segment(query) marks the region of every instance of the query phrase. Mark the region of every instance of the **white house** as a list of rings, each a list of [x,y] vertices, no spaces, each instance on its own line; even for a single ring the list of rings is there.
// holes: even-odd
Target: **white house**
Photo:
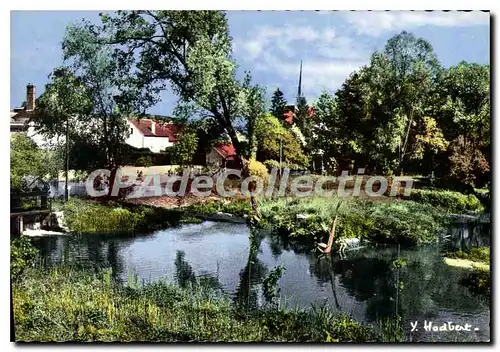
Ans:
[[[129,137],[125,140],[126,143],[137,148],[149,148],[153,153],[158,153],[173,145],[177,142],[180,130],[180,126],[173,123],[161,122],[150,119],[139,119],[131,118],[126,120],[130,129],[129,133],[130,133]]]

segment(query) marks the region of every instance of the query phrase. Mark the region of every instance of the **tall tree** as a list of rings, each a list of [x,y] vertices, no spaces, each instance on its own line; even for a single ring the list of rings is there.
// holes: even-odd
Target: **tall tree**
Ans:
[[[248,110],[244,84],[236,78],[236,64],[232,58],[232,42],[225,13],[219,11],[118,11],[113,15],[101,15],[103,24],[99,29],[103,42],[114,47],[114,57],[120,65],[122,72],[141,88],[143,107],[150,106],[158,99],[158,93],[169,85],[179,97],[179,107],[193,115],[212,118],[227,134],[244,166],[243,170],[245,175],[249,175],[247,168],[248,163],[244,155],[244,147],[237,135],[236,121],[240,119],[248,120]],[[256,201],[252,196],[252,204],[256,207]]]
[[[284,115],[287,111],[287,102],[282,91],[278,88],[274,91],[274,92],[271,99],[271,107],[269,111],[271,114],[281,120],[282,120]]]
[[[187,166],[192,164],[195,154],[197,150],[198,142],[198,138],[197,131],[193,128],[185,126],[182,130],[180,134],[178,142],[172,147],[172,163],[182,166]]]
[[[394,112],[402,121],[404,128],[398,148],[399,166],[400,170],[408,149],[412,136],[412,127],[416,125],[415,120],[423,117],[425,105],[437,76],[442,69],[439,63],[431,45],[422,38],[417,38],[413,35],[405,31],[389,39],[384,49],[384,54],[387,58],[391,69],[388,73],[388,80],[389,86],[394,90]]]
[[[45,180],[47,176],[53,177],[57,176],[57,167],[60,160],[57,151],[42,150],[24,133],[11,134],[10,141],[10,188],[17,191],[25,189],[28,185],[25,177],[30,176],[40,178]]]
[[[123,142],[129,133],[126,122],[132,111],[137,111],[140,91],[131,79],[124,75],[120,63],[110,50],[100,42],[94,30],[94,26],[87,21],[68,25],[62,44],[65,66],[54,71],[44,93],[39,100],[36,123],[45,135],[64,135],[69,142],[66,155],[78,154],[78,158],[72,158],[71,166],[79,170],[91,171],[97,168],[111,169],[111,183],[113,183],[116,171],[128,149]]]
[[[473,63],[461,62],[457,66],[451,67],[440,75],[435,90],[436,104],[434,113],[438,118],[447,139],[452,140],[456,139],[460,135],[464,137],[464,142],[470,140],[477,146],[484,146],[490,143],[490,84],[490,69],[489,65],[481,65]]]

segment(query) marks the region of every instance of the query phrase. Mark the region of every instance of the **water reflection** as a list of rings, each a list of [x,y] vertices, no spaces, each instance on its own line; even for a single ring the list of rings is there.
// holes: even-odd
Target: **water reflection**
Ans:
[[[335,255],[318,257],[308,244],[293,243],[265,232],[255,233],[250,246],[248,229],[243,224],[206,223],[199,225],[191,225],[156,232],[146,236],[129,237],[92,235],[48,237],[38,239],[37,244],[48,266],[61,262],[90,263],[112,268],[114,277],[126,281],[132,269],[143,280],[149,281],[162,277],[174,280],[183,287],[196,283],[219,289],[233,296],[235,303],[245,311],[263,304],[262,281],[273,267],[282,264],[286,267],[286,272],[278,283],[282,293],[282,305],[308,307],[312,304],[326,302],[332,309],[350,314],[357,320],[373,323],[379,318],[401,315],[406,328],[410,328],[409,321],[419,320],[452,321],[465,324],[473,321],[479,326],[482,340],[489,338],[489,299],[475,296],[459,283],[465,271],[445,265],[442,259],[442,250],[489,244],[489,226],[482,224],[471,227],[460,225],[447,231],[450,237],[440,246],[423,247],[416,250],[408,250],[391,247],[366,248],[348,252],[344,261]],[[393,263],[398,258],[406,263],[402,268],[395,267]]]
[[[177,251],[175,260],[174,264],[176,269],[176,275],[175,273],[176,280],[179,285],[184,288],[190,285],[199,285],[212,288],[218,290],[222,289],[222,285],[220,283],[218,279],[218,271],[216,276],[208,274],[196,275],[190,264],[185,260],[185,253],[182,251]]]

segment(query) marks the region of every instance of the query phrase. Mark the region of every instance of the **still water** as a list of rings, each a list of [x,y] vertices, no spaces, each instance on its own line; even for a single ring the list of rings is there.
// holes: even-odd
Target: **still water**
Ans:
[[[121,235],[80,235],[43,237],[35,239],[48,266],[64,262],[92,263],[112,268],[115,277],[126,282],[135,277],[141,282],[165,278],[184,286],[194,281],[209,285],[230,295],[236,303],[250,308],[266,304],[262,292],[262,281],[273,268],[281,264],[287,269],[279,282],[281,304],[290,307],[308,307],[325,304],[337,311],[349,314],[355,319],[370,324],[376,324],[378,319],[400,315],[406,333],[414,341],[488,341],[490,337],[490,303],[488,298],[475,296],[459,283],[467,271],[445,265],[442,259],[442,250],[489,244],[489,229],[487,224],[478,227],[461,225],[449,230],[449,237],[442,243],[413,250],[408,250],[391,247],[367,247],[347,252],[347,257],[342,260],[337,256],[320,257],[309,248],[287,243],[277,237],[263,232],[257,236],[258,251],[255,257],[249,262],[249,231],[246,225],[220,222],[205,222],[201,224],[185,225],[148,234],[125,237]],[[423,328],[411,332],[411,324],[422,325],[430,320],[435,325],[450,322],[461,325],[470,324],[472,332],[425,332]],[[407,265],[398,269],[392,263],[400,257]]]

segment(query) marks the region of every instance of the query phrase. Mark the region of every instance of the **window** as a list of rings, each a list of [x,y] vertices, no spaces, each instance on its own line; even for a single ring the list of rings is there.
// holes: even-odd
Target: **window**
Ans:
[[[130,128],[130,134],[133,134],[133,128]]]

